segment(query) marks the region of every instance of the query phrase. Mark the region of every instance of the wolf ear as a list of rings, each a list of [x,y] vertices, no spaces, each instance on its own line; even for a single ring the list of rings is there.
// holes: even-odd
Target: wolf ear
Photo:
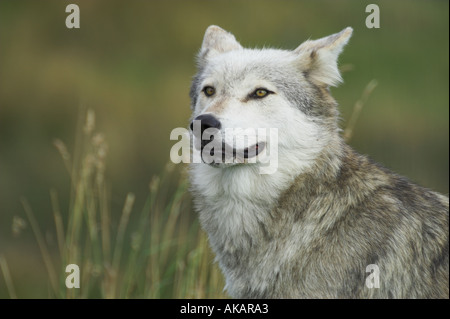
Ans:
[[[242,47],[235,39],[234,35],[215,25],[210,25],[207,29],[204,36],[202,46],[198,55],[198,62],[201,67],[205,63],[207,59],[215,55],[238,49],[242,49]]]
[[[338,69],[337,62],[338,57],[347,43],[351,36],[353,31],[352,27],[347,27],[347,28],[338,33],[316,40],[310,40],[306,41],[299,46],[294,51],[298,56],[299,63],[302,70],[311,81],[319,85],[334,86],[342,82],[342,78]]]

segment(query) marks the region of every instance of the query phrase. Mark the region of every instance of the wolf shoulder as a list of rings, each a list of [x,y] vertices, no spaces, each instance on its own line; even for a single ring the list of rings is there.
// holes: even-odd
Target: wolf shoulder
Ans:
[[[293,226],[297,231],[298,243],[304,247],[299,258],[304,259],[305,255],[309,256],[311,272],[328,268],[331,273],[337,269],[343,270],[336,273],[336,283],[349,282],[347,286],[341,286],[335,296],[394,298],[449,298],[448,276],[449,234],[449,201],[448,197],[421,187],[394,173],[347,147],[342,158],[342,164],[335,175],[325,173],[318,179],[319,172],[309,175],[302,175],[280,199],[278,214],[291,216],[290,225],[297,223],[302,227]],[[370,291],[364,284],[365,266],[373,264],[379,266],[381,287]]]

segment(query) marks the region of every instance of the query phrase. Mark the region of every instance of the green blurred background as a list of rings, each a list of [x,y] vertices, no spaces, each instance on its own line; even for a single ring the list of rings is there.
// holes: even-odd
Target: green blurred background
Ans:
[[[59,154],[53,145],[54,137],[64,141],[71,153],[74,147],[76,126],[82,108],[92,108],[96,111],[97,130],[104,133],[109,145],[106,174],[111,188],[111,209],[120,213],[127,192],[136,193],[136,208],[141,208],[148,194],[148,185],[153,175],[160,172],[169,159],[169,151],[174,142],[169,140],[170,131],[176,127],[187,127],[190,112],[188,95],[191,78],[195,72],[194,57],[200,46],[205,29],[211,24],[216,24],[233,33],[242,45],[250,47],[272,46],[279,48],[293,49],[308,38],[314,39],[337,32],[348,26],[354,27],[354,34],[340,59],[340,64],[351,70],[344,73],[344,84],[331,90],[340,105],[343,128],[350,117],[355,103],[370,80],[376,79],[379,84],[365,105],[356,125],[351,144],[359,151],[401,174],[426,187],[448,194],[449,176],[449,1],[193,1],[59,1],[0,1],[0,252],[7,260],[21,297],[47,297],[45,270],[36,242],[28,226],[20,236],[13,236],[12,223],[14,215],[26,219],[20,201],[21,195],[28,199],[51,247],[54,226],[49,191],[52,187],[58,191],[63,215],[67,213],[70,189],[69,177]],[[381,15],[381,29],[367,29],[365,6],[370,3],[378,3]],[[65,6],[77,2],[81,12],[81,29],[67,29]],[[0,275],[0,297],[9,297]]]

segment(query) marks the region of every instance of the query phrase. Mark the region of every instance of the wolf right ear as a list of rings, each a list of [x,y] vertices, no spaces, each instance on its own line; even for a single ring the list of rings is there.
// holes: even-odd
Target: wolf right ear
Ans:
[[[293,51],[299,56],[298,61],[303,72],[315,83],[319,85],[334,86],[343,81],[338,69],[337,62],[338,57],[347,43],[351,36],[353,31],[352,27],[347,27],[347,28],[338,33],[316,40],[309,40],[303,43],[296,49]]]
[[[210,25],[207,29],[205,33],[203,41],[202,46],[198,55],[198,62],[200,66],[203,66],[206,62],[207,59],[215,55],[238,49],[242,49],[242,47],[235,39],[234,35],[215,25]]]

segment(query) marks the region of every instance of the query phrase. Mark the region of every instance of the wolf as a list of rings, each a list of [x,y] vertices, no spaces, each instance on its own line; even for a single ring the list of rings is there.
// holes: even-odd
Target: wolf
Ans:
[[[232,150],[226,157],[223,151],[208,150],[206,154],[217,155],[211,162],[192,163],[189,168],[190,182],[195,208],[226,281],[225,290],[233,298],[449,298],[449,198],[417,185],[376,163],[367,157],[359,154],[343,141],[339,124],[338,106],[328,90],[342,81],[337,62],[338,57],[354,31],[349,27],[338,33],[316,40],[308,40],[293,50],[243,48],[232,34],[216,26],[209,26],[206,31],[197,59],[198,72],[193,79],[190,92],[192,113],[191,126],[195,147],[202,150],[211,142],[221,138],[227,128],[276,128],[278,132],[277,151],[279,168],[271,174],[261,174],[259,169],[268,150],[267,141],[258,139],[257,143],[244,149],[243,143],[232,144]],[[219,161],[227,157],[236,157],[240,150],[241,159],[230,163]],[[203,138],[208,130],[215,130],[213,138]],[[200,124],[198,132],[193,128],[196,121]],[[249,164],[249,158],[259,159]]]

